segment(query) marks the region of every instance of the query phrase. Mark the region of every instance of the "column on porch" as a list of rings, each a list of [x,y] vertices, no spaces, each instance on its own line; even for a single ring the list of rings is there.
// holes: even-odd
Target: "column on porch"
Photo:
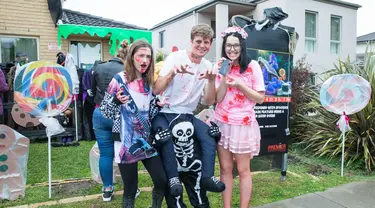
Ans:
[[[227,28],[229,20],[229,10],[228,5],[221,4],[217,4],[215,7],[216,31],[215,30],[216,41],[216,60],[219,60],[221,57],[221,47],[222,43],[221,32],[225,30]]]

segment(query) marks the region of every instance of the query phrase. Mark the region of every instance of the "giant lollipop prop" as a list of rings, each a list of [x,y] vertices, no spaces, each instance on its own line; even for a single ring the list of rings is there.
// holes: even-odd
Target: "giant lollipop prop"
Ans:
[[[72,80],[69,73],[64,67],[52,62],[39,61],[37,62],[32,62],[23,66],[16,71],[14,83],[14,99],[24,111],[39,118],[42,123],[46,126],[46,132],[48,139],[48,153],[49,175],[49,198],[51,198],[51,136],[58,134],[65,130],[53,116],[56,116],[68,108],[72,99]]]
[[[345,132],[350,131],[349,121],[349,117],[347,116],[358,112],[364,108],[368,103],[371,96],[371,87],[368,81],[367,81],[358,75],[354,74],[342,74],[333,76],[326,81],[321,87],[320,94],[320,101],[323,107],[327,110],[341,116],[337,124],[342,133],[342,157],[341,172],[341,176],[343,176],[344,163],[345,137]]]

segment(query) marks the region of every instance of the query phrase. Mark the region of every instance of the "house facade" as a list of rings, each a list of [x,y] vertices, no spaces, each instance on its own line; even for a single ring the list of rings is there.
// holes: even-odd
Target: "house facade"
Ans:
[[[21,53],[26,53],[30,62],[39,60],[57,62],[57,52],[69,52],[75,59],[76,63],[83,73],[87,72],[92,67],[96,60],[106,61],[112,58],[116,54],[117,46],[122,40],[127,39],[131,41],[144,38],[151,42],[151,32],[145,28],[92,15],[64,9],[62,0],[34,0],[30,1],[12,0],[0,0],[0,59],[1,69],[6,77],[7,84],[13,83],[14,77],[13,78],[11,67],[16,58],[16,54]],[[0,112],[0,124],[5,124],[31,139],[45,137],[45,129],[40,125],[33,123],[26,128],[19,126],[11,113],[14,105],[13,94],[13,88],[5,92],[0,92],[0,99],[3,99],[4,109],[4,113]],[[78,120],[72,119],[75,124],[76,122],[80,126],[82,119],[82,105],[78,103]],[[65,136],[75,135],[74,133],[76,129],[72,127],[66,127]],[[28,123],[30,116],[23,117]],[[82,132],[79,137],[83,136],[85,132]],[[79,127],[80,131],[84,128]],[[88,133],[86,139],[89,139]]]
[[[357,43],[356,50],[357,60],[359,61],[363,61],[365,55],[366,49],[369,51],[373,51],[374,49],[375,36],[375,32],[367,34],[357,37]]]
[[[87,33],[77,34],[71,34],[67,37],[61,39],[61,44],[58,44],[58,38],[59,24],[80,26],[103,27],[134,30],[147,30],[145,28],[92,15],[69,10],[67,9],[62,9],[62,5],[64,1],[56,0],[40,0],[26,1],[0,0],[0,6],[1,10],[0,15],[0,63],[5,63],[14,61],[17,52],[27,53],[29,61],[43,60],[56,62],[56,54],[61,51],[71,53],[75,58],[78,66],[84,68],[90,66],[97,60],[108,61],[113,55],[109,52],[111,47],[109,44],[111,34],[101,37]],[[56,17],[56,12],[61,13],[61,16],[54,19],[54,14]],[[60,8],[53,7],[60,4]],[[58,19],[62,20],[57,24]],[[22,13],[19,9],[22,8]]]
[[[294,27],[299,36],[296,50],[293,58],[297,60],[306,54],[307,60],[312,66],[314,73],[320,73],[332,68],[334,63],[339,59],[343,59],[349,56],[351,60],[355,60],[357,10],[362,6],[338,0],[211,0],[158,24],[151,28],[154,48],[163,50],[164,52],[169,53],[172,47],[176,46],[181,49],[189,48],[190,32],[191,27],[198,23],[208,23],[215,31],[215,36],[210,53],[205,57],[210,60],[214,61],[220,58],[221,41],[220,32],[225,30],[229,21],[233,15],[243,15],[258,20],[264,19],[263,9],[274,7],[279,7],[290,16],[281,24]]]

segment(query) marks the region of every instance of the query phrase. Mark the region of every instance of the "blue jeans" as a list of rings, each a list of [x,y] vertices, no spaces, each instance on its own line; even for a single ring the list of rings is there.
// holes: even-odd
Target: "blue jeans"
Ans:
[[[99,169],[103,184],[103,188],[113,187],[113,170],[114,148],[114,142],[112,139],[112,133],[113,121],[110,119],[104,118],[99,108],[95,108],[93,115],[93,127],[98,145],[100,153],[99,164]]]

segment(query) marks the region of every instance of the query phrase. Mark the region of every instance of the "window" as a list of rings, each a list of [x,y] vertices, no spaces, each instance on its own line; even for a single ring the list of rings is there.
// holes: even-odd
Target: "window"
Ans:
[[[159,33],[159,48],[163,48],[165,43],[164,44],[164,40],[165,36],[164,38],[165,32],[165,30],[164,30],[160,32]]]
[[[4,63],[11,62],[15,61],[16,55],[16,53],[20,52],[25,53],[27,54],[29,62],[39,60],[38,53],[38,48],[39,40],[36,38],[11,37],[7,36],[0,36],[0,63]]]
[[[85,70],[90,70],[93,66],[96,60],[101,60],[101,43],[99,42],[87,42],[71,41],[70,46],[70,52],[75,59],[77,65],[81,68]]]
[[[317,38],[317,13],[311,12],[306,12],[305,15],[305,51],[308,52],[316,52]]]
[[[340,53],[340,49],[341,31],[341,17],[335,16],[331,16],[331,20],[330,22],[331,26],[330,43],[330,48],[331,54],[338,54]]]
[[[214,33],[213,37],[215,40],[216,34],[216,21],[212,20],[211,23],[211,28],[213,29]]]

